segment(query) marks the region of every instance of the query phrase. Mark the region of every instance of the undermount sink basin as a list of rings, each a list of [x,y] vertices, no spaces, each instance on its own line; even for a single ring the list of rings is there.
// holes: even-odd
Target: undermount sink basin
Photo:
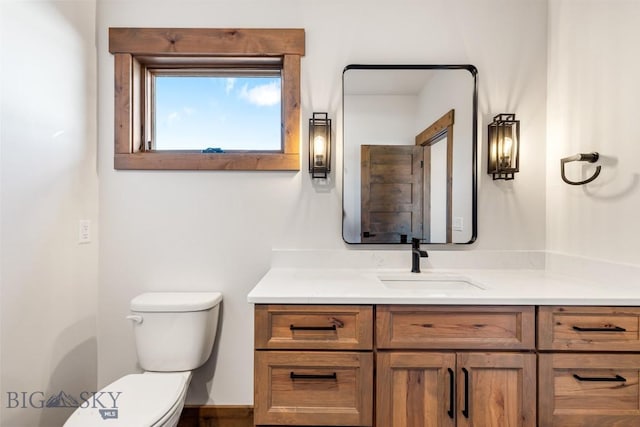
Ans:
[[[408,276],[377,276],[386,288],[397,290],[418,291],[440,292],[463,291],[474,291],[483,290],[485,289],[467,277],[451,275],[434,275],[425,273]]]

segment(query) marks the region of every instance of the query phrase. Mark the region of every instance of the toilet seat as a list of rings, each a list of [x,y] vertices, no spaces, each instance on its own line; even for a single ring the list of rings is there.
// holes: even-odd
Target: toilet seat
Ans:
[[[151,427],[173,427],[177,425],[183,409],[189,382],[191,378],[191,374],[189,377],[184,387],[180,397],[176,401],[167,413],[159,420]]]
[[[143,427],[161,427],[172,421],[177,422],[181,412],[191,375],[190,371],[183,372],[150,372],[127,375],[104,387],[96,396],[102,396],[98,402],[88,400],[83,403],[83,407],[78,407],[64,425],[64,427],[105,427],[108,421],[108,427],[138,426]],[[115,411],[109,414],[103,414],[110,409],[117,409],[117,419]],[[99,410],[103,409],[102,415]]]

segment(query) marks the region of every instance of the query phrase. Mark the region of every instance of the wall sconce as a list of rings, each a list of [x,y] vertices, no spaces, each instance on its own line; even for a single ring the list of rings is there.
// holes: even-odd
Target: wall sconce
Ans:
[[[500,179],[509,180],[514,179],[514,174],[519,171],[519,129],[520,121],[515,119],[515,114],[511,113],[503,113],[495,116],[492,123],[488,125],[488,139],[489,143],[488,158],[488,173],[493,175],[494,180]]]
[[[328,118],[328,113],[318,113],[314,112],[312,117],[309,121],[309,170],[312,178],[325,178],[330,171],[331,159],[331,119]]]

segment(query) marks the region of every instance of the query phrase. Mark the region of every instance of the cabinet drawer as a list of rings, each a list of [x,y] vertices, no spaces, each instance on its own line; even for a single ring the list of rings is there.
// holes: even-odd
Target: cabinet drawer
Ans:
[[[640,355],[614,354],[566,353],[562,354],[539,354],[539,418],[541,426],[555,426],[568,427],[572,426],[599,427],[605,426],[630,427],[640,425],[640,391],[638,387],[638,380],[640,373]]]
[[[254,413],[256,425],[277,425],[368,426],[372,425],[373,411],[373,353],[341,352],[308,352],[256,351],[255,356],[255,380]]]
[[[532,306],[411,306],[399,305],[382,305],[377,307],[376,330],[377,347],[387,349],[495,349],[499,350],[510,349],[533,349],[535,344],[535,312]]]
[[[609,352],[618,351],[636,351],[640,350],[639,322],[640,318],[640,309],[625,307],[572,307],[544,306],[539,308],[538,317],[538,345],[540,350],[560,350],[605,351]]]
[[[373,330],[373,306],[343,306],[335,305],[323,306],[301,305],[256,305],[255,310],[255,349],[297,349],[320,350],[372,350]]]

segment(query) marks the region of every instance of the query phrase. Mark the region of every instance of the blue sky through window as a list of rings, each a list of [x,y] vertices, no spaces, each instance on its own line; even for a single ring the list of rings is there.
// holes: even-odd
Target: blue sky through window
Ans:
[[[225,150],[281,150],[281,78],[277,77],[164,76],[155,76],[155,150],[200,150],[208,148],[221,148]]]

